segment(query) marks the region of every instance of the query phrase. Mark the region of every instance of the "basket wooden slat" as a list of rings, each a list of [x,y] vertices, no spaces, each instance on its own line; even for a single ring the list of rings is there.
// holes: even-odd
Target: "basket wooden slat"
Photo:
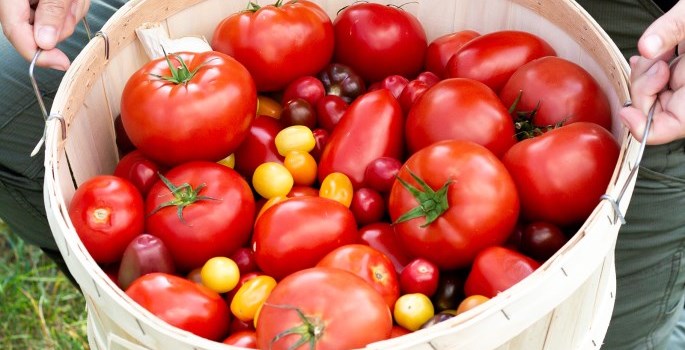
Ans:
[[[118,160],[112,123],[120,110],[121,93],[128,77],[148,60],[135,35],[135,29],[147,22],[161,22],[168,30],[171,37],[202,36],[210,40],[216,24],[227,15],[244,9],[243,1],[207,0],[135,0],[127,3],[102,28],[109,43],[110,56],[105,58],[105,35],[91,40],[69,69],[58,91],[51,113],[62,116],[67,127],[66,135],[62,135],[60,121],[50,121],[47,129],[45,197],[48,218],[60,250],[86,297],[89,312],[88,331],[91,345],[100,349],[138,348],[145,349],[230,349],[167,325],[133,302],[111,282],[89,256],[80,242],[68,217],[67,207],[77,185],[95,174],[110,173]],[[485,304],[443,323],[402,337],[368,345],[370,349],[598,349],[601,344],[611,314],[615,284],[613,249],[619,227],[611,205],[603,200],[598,205],[580,230],[561,250],[530,277]],[[525,30],[538,34],[549,42],[561,56],[580,64],[594,76],[609,96],[614,116],[628,96],[627,65],[620,53],[597,24],[574,1],[556,0],[537,1],[531,0],[424,0],[408,3],[404,0],[389,1],[416,15],[424,25],[429,39],[460,29],[472,29],[483,33],[503,29]],[[627,208],[634,182],[629,176],[639,152],[639,145],[615,117],[612,130],[622,146],[621,156],[606,192],[616,199],[625,190],[619,206],[623,213]],[[338,10],[352,2],[326,0],[317,2],[334,18]]]

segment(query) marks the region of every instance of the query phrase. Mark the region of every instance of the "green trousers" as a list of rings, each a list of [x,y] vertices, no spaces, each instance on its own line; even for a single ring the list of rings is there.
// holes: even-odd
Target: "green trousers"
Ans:
[[[681,320],[685,290],[685,214],[685,140],[679,140],[669,144],[647,147],[641,163],[635,188],[626,216],[627,224],[620,229],[616,247],[617,290],[615,306],[603,349],[631,349],[640,350],[663,349],[685,349],[685,318]],[[593,16],[611,37],[627,58],[637,53],[636,43],[643,31],[663,13],[651,0],[614,0],[610,1],[580,0],[580,4]]]
[[[28,243],[38,246],[58,264],[63,271],[69,275],[54,240],[47,221],[42,191],[44,175],[44,155],[42,151],[34,157],[30,157],[30,153],[41,137],[45,123],[29,78],[29,64],[13,48],[4,35],[0,33],[0,122],[0,218],[6,222],[13,231]],[[87,19],[94,34],[105,22],[126,0],[92,0]],[[63,72],[37,67],[34,72],[40,92],[48,110],[62,78]],[[79,53],[88,40],[83,24],[79,24],[76,33],[57,46],[72,59]]]

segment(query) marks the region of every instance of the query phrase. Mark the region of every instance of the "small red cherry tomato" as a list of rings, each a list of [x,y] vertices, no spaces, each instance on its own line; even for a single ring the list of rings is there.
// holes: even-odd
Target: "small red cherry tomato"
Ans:
[[[354,215],[358,225],[361,226],[381,221],[385,213],[385,201],[382,195],[376,190],[369,188],[361,188],[354,192],[350,208]]]
[[[325,96],[326,91],[322,82],[317,78],[313,76],[302,76],[289,83],[283,92],[282,103],[283,105],[292,100],[299,98],[306,100],[311,106],[315,106],[318,100]]]
[[[438,287],[439,277],[439,267],[429,260],[422,258],[416,258],[407,265],[404,268],[400,274],[400,287],[403,294],[420,293],[430,297],[435,293]]]

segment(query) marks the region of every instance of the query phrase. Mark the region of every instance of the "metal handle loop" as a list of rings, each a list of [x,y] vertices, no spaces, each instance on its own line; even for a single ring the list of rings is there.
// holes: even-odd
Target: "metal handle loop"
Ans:
[[[614,212],[614,223],[618,220],[620,220],[621,224],[626,224],[625,217],[621,211],[618,204],[621,200],[623,196],[627,191],[628,185],[637,174],[642,157],[650,131],[653,118],[658,100],[655,100],[648,112],[646,124],[638,152],[637,159],[630,172],[626,181],[620,191],[617,198],[615,200],[610,194],[605,194],[601,196],[601,200],[605,200],[609,201],[613,208]]]
[[[51,120],[56,119],[60,121],[62,134],[62,139],[66,139],[66,124],[63,116],[56,114],[48,115],[43,98],[34,75],[34,71],[37,60],[43,50],[38,48],[33,58],[29,67],[29,75],[33,89],[45,123],[45,125],[42,136],[30,154],[31,158],[38,154],[45,141],[47,128],[47,123]],[[106,59],[109,59],[109,41],[107,36],[103,31],[98,31],[95,36],[102,36],[105,40],[105,53]],[[92,33],[87,19],[84,15],[82,22],[89,42],[92,38]]]

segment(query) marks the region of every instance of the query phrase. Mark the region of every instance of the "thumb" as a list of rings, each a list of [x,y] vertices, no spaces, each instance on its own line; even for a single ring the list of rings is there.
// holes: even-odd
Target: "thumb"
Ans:
[[[642,56],[653,59],[666,54],[670,57],[678,43],[685,41],[685,1],[679,1],[672,9],[659,18],[647,28],[638,42],[638,48]]]
[[[60,37],[63,26],[67,18],[68,12],[70,8],[70,0],[40,0],[35,12],[34,29],[34,35],[37,46],[45,50],[51,49],[55,47]]]

